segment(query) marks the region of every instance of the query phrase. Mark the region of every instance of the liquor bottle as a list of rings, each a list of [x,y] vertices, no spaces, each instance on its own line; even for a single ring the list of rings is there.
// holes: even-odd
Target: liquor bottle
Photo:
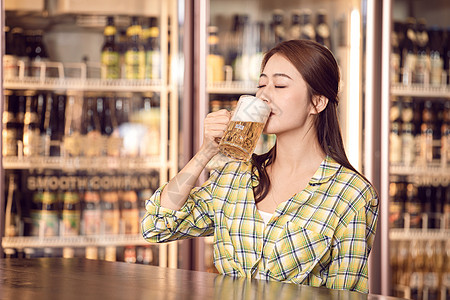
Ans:
[[[300,22],[301,22],[301,11],[297,10],[295,10],[292,12],[291,19],[291,24],[289,30],[289,38],[292,39],[300,39],[301,35],[301,30],[302,30]]]
[[[85,101],[86,107],[84,111],[85,114],[83,123],[84,125],[82,133],[85,137],[84,154],[90,157],[96,156],[100,156],[102,147],[101,130],[101,126],[99,117],[97,109],[97,95],[90,93],[86,95],[87,100]]]
[[[115,36],[117,31],[114,22],[114,18],[111,16],[107,16],[107,24],[104,30],[104,42],[101,51],[101,79],[116,79],[120,78],[120,60],[118,48],[115,41]]]
[[[389,154],[391,163],[395,163],[397,164],[402,162],[402,151],[401,128],[401,117],[400,113],[401,111],[401,107],[400,102],[397,97],[393,97],[391,102],[390,115],[391,126],[389,140],[389,145],[390,149]]]
[[[22,70],[23,74],[21,75],[28,75],[27,73],[28,69],[29,61],[26,51],[26,35],[25,37],[23,28],[19,27],[15,27],[11,29],[13,48],[15,52],[15,56],[17,57],[17,61],[21,61],[25,64],[25,68]],[[19,72],[21,71],[20,69]],[[21,74],[16,74],[19,75]]]
[[[41,222],[39,226],[39,236],[59,236],[59,218],[58,205],[57,201],[56,194],[48,188],[42,193],[42,201]]]
[[[415,21],[413,18],[408,18],[407,23],[405,28],[406,32],[404,41],[403,46],[402,61],[403,59],[402,67],[403,65],[402,76],[402,83],[407,86],[413,82],[414,72],[416,68],[417,54],[416,44]]]
[[[316,40],[319,43],[325,46],[329,49],[331,50],[331,38],[330,29],[327,22],[327,11],[322,9],[317,12],[317,18],[315,30]]]
[[[284,26],[284,14],[283,10],[277,9],[276,8],[273,12],[272,17],[272,22],[270,26],[271,28],[271,32],[270,37],[271,35],[270,43],[269,47],[271,48],[278,44],[286,39],[286,34]]]
[[[426,224],[427,228],[435,228],[434,215],[435,194],[435,190],[433,186],[429,185],[425,185],[427,186],[422,186],[422,192],[421,194],[423,206],[423,211],[424,215],[426,215],[428,224]]]
[[[450,229],[450,187],[447,186],[445,189],[445,200],[443,210],[445,223],[444,226],[445,229]]]
[[[160,141],[161,115],[158,95],[154,93],[149,92],[143,94],[143,106],[140,111],[140,115],[142,116],[141,122],[146,126],[146,131],[139,145],[139,152],[141,156],[155,156],[159,155],[160,151]]]
[[[81,205],[78,193],[72,190],[68,190],[64,192],[63,197],[62,222],[63,226],[61,234],[63,236],[75,236],[80,234],[81,212]]]
[[[411,289],[411,299],[423,299],[424,272],[425,260],[425,253],[424,248],[421,241],[415,240],[411,240],[409,261],[410,267],[410,280],[409,285]]]
[[[390,199],[389,210],[389,223],[392,228],[404,228],[404,216],[403,216],[405,209],[405,203],[403,195],[403,183],[399,182],[397,177],[390,183],[389,188]]]
[[[403,162],[405,166],[412,166],[415,160],[416,148],[415,141],[416,143],[415,134],[414,136],[415,130],[413,120],[414,115],[413,108],[412,97],[405,97],[402,102],[401,118],[402,122],[401,140],[402,158]]]
[[[114,104],[114,100],[113,95],[107,94],[104,100],[104,110],[102,126],[102,135],[104,135],[106,139],[106,155],[114,157],[119,157],[122,146],[122,140],[119,135],[118,128],[117,120],[115,116]]]
[[[30,32],[30,42],[27,46],[29,59],[30,59],[30,68],[29,75],[32,76],[37,77],[41,76],[41,63],[50,60],[45,46],[43,40],[43,31],[39,30],[34,31]]]
[[[249,46],[251,49],[249,60],[249,66],[251,66],[246,69],[249,73],[249,79],[256,82],[259,80],[260,75],[260,71],[259,66],[261,65],[263,58],[265,52],[267,52],[267,41],[265,29],[265,26],[263,22],[257,22],[251,25],[250,39],[249,40],[250,42]]]
[[[104,234],[120,234],[120,218],[119,197],[117,191],[105,191],[101,193],[102,213],[102,223],[104,227]]]
[[[441,164],[444,168],[445,167],[450,163],[450,101],[445,101],[443,115],[443,120],[441,128]]]
[[[249,48],[251,43],[250,36],[250,25],[248,21],[249,19],[248,15],[240,15],[239,18],[238,28],[236,32],[234,38],[234,46],[236,50],[236,56],[233,62],[234,80],[241,81],[247,81],[250,79],[248,70],[249,60]]]
[[[430,30],[429,36],[430,38],[430,84],[434,86],[438,86],[445,83],[442,79],[444,64],[443,35],[443,31],[434,25]]]
[[[444,81],[444,84],[450,84],[450,27],[448,27],[446,31],[446,39],[444,51],[444,70],[445,70],[447,75],[447,79],[445,83]]]
[[[82,218],[84,233],[86,235],[99,235],[101,232],[101,208],[100,195],[98,192],[91,189],[86,190],[83,195],[83,205]]]
[[[128,189],[120,193],[121,211],[121,218],[124,229],[122,232],[126,234],[139,234],[139,220],[138,197],[135,191]]]
[[[16,100],[11,90],[4,90],[4,107],[2,119],[3,126],[2,129],[2,156],[17,156],[18,152],[17,148],[18,134],[18,128],[16,120],[16,114],[17,106],[15,108]]]
[[[421,163],[426,165],[433,161],[433,138],[434,134],[433,113],[432,102],[428,100],[424,103],[424,108],[422,113],[421,136]]]
[[[399,22],[394,22],[394,29],[391,33],[391,40],[392,50],[390,58],[390,77],[391,83],[400,83],[401,58],[401,44],[400,37],[402,30],[402,24]]]
[[[441,267],[439,263],[439,258],[437,255],[437,247],[438,247],[436,242],[431,240],[427,240],[425,246],[425,258],[426,262],[424,265],[424,299],[433,300],[439,300],[439,275]]]
[[[236,44],[237,34],[239,30],[240,24],[240,16],[236,13],[233,17],[232,26],[230,30],[226,32],[224,37],[225,51],[225,64],[229,66],[232,66],[238,54],[238,49]]]
[[[22,211],[20,202],[20,198],[17,183],[17,175],[13,173],[9,173],[6,178],[7,180],[7,190],[5,216],[5,237],[11,237],[23,235],[23,228],[21,220],[22,215]]]
[[[149,27],[144,31],[145,47],[145,79],[161,79],[161,56],[159,34],[158,19],[155,17],[149,17]]]
[[[406,211],[409,215],[410,223],[410,228],[422,228],[422,217],[423,207],[421,199],[418,196],[418,187],[411,183],[406,184]]]
[[[61,138],[59,128],[58,111],[58,107],[57,98],[52,93],[48,93],[46,100],[44,119],[44,124],[42,134],[43,138],[44,156],[60,156],[60,142]]]
[[[4,25],[5,47],[5,53],[3,57],[3,73],[5,78],[9,78],[18,76],[17,67],[17,62],[18,58],[16,54],[16,51],[13,39],[12,31],[11,27],[6,25],[5,27]]]
[[[82,102],[78,93],[71,91],[67,91],[67,102],[64,132],[63,142],[65,153],[70,156],[80,156],[83,144],[83,140],[81,135],[82,113]]]
[[[219,45],[218,28],[215,26],[209,26],[208,29],[209,35],[208,37],[209,53],[207,57],[207,78],[209,83],[224,81],[224,65],[225,63],[224,58],[221,54],[219,50]]]
[[[37,100],[35,91],[25,91],[26,101],[26,106],[24,118],[23,137],[23,152],[24,156],[37,156],[41,152],[41,148],[39,122],[39,117],[37,113]]]
[[[128,46],[125,55],[126,79],[144,79],[145,73],[145,50],[140,38],[142,31],[142,27],[138,23],[138,17],[132,17],[131,21],[131,25],[127,28]]]
[[[426,23],[424,19],[419,19],[417,23],[416,38],[417,55],[414,74],[414,82],[420,84],[428,84],[430,76],[430,67],[429,44],[429,38],[428,33],[426,29]]]
[[[301,34],[301,38],[303,39],[314,40],[316,39],[314,26],[312,23],[312,14],[311,10],[307,9],[302,10],[301,19],[301,27],[302,29]]]

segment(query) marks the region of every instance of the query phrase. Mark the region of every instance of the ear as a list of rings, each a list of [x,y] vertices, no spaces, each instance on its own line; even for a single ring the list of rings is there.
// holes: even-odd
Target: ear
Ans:
[[[313,114],[318,114],[323,111],[326,107],[328,103],[329,99],[326,97],[322,95],[316,95],[318,96],[313,96],[312,103],[313,101],[313,106],[310,113]]]

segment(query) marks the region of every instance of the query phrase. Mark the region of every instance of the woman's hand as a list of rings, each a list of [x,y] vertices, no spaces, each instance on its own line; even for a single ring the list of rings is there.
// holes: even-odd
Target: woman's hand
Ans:
[[[227,128],[229,122],[231,118],[231,113],[224,109],[215,112],[209,113],[205,119],[204,124],[204,136],[203,143],[200,149],[204,153],[212,158],[212,157],[218,153],[219,149],[218,147],[220,139],[223,135]]]

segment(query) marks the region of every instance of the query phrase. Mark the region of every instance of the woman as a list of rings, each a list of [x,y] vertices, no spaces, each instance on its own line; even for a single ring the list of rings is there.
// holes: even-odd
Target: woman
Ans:
[[[368,292],[368,257],[374,238],[378,208],[377,194],[369,182],[351,166],[345,154],[336,113],[339,75],[337,63],[329,50],[315,42],[303,40],[293,40],[279,44],[265,55],[256,96],[268,103],[272,110],[265,129],[265,133],[276,134],[276,145],[267,153],[259,156],[253,155],[251,162],[229,162],[222,169],[213,171],[209,179],[200,187],[193,188],[197,178],[208,162],[218,151],[217,139],[222,136],[230,119],[230,113],[224,110],[208,114],[204,124],[204,141],[199,151],[187,165],[170,182],[159,189],[146,204],[147,213],[142,222],[143,236],[150,242],[163,242],[192,237],[214,235],[214,262],[219,273],[228,275],[281,281],[340,289]]]

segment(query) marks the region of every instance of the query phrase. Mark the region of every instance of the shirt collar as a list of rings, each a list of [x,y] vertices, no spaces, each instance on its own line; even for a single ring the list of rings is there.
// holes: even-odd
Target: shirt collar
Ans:
[[[324,183],[330,180],[336,173],[340,169],[341,165],[331,157],[332,156],[327,155],[320,165],[311,179],[309,183],[313,185],[318,184]],[[253,188],[259,184],[259,174],[255,166],[253,166],[253,171],[251,175],[252,184]]]
[[[332,156],[327,155],[311,179],[309,183],[313,185],[328,182],[336,173],[340,168],[342,166],[331,157]]]

